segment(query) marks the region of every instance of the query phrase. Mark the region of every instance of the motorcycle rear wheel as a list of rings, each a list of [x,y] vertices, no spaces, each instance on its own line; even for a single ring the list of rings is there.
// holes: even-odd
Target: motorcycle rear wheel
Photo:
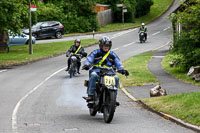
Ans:
[[[115,92],[113,91],[104,91],[104,98],[105,102],[104,100],[103,114],[104,120],[106,123],[110,123],[112,120],[114,116],[115,109],[116,99]]]

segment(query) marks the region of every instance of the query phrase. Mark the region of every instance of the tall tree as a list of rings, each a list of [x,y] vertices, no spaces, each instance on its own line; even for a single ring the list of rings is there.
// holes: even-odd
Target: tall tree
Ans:
[[[173,51],[178,55],[180,62],[181,63],[179,63],[182,68],[187,71],[191,66],[200,65],[200,0],[190,0],[185,3],[183,7],[184,11],[180,12],[177,13],[177,15],[173,14],[172,21],[174,22],[181,23],[182,27],[182,29],[181,34],[177,34],[175,38],[179,38],[174,42],[173,47]]]
[[[21,32],[19,31],[27,25],[28,25],[28,13],[29,5],[27,0],[1,0],[0,3],[0,38],[0,45],[2,44],[6,37],[7,39],[8,37],[8,31],[17,32]]]

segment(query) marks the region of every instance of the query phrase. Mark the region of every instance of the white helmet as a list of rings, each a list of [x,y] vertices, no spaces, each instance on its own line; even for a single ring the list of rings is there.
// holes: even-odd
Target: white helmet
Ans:
[[[140,25],[144,26],[146,24],[143,23]]]

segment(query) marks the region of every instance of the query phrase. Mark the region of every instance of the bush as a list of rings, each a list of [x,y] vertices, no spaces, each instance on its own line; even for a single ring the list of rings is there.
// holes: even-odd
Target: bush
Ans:
[[[176,54],[178,54],[180,58],[179,57],[180,63],[179,61],[179,66],[182,67],[183,70],[188,71],[188,70],[191,66],[195,66],[200,64],[200,49],[198,45],[200,45],[192,39],[187,36],[189,35],[185,35],[181,34],[183,35],[174,43],[172,51]]]
[[[143,16],[150,12],[150,8],[152,4],[153,6],[153,1],[151,0],[137,0],[136,12],[135,17],[136,15],[136,18]]]
[[[37,12],[35,12],[34,11],[33,16],[36,16],[37,20],[37,22],[48,21],[58,21],[62,23],[64,25],[65,29],[65,33],[80,32],[87,32],[99,29],[96,17],[96,13],[93,11],[91,3],[88,2],[74,1],[73,2],[61,0],[62,1],[49,1],[44,3],[42,2],[38,2],[38,6]]]
[[[44,21],[51,21],[55,20],[58,21],[62,21],[62,19],[64,15],[63,10],[57,6],[51,3],[43,4],[45,3],[39,2],[37,8],[38,6],[37,10],[38,11],[33,13],[36,13],[37,19],[37,21],[41,22]]]

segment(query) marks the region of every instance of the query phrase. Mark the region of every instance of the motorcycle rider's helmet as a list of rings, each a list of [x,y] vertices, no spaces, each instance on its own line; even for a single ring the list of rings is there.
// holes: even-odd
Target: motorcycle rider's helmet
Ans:
[[[109,48],[110,50],[112,46],[112,42],[109,37],[106,36],[102,37],[99,41],[99,47],[102,51],[102,47],[105,46],[109,46]]]
[[[140,25],[145,26],[145,24],[143,23]]]
[[[74,42],[75,44],[78,43],[80,44],[81,43],[80,39],[76,39]]]

